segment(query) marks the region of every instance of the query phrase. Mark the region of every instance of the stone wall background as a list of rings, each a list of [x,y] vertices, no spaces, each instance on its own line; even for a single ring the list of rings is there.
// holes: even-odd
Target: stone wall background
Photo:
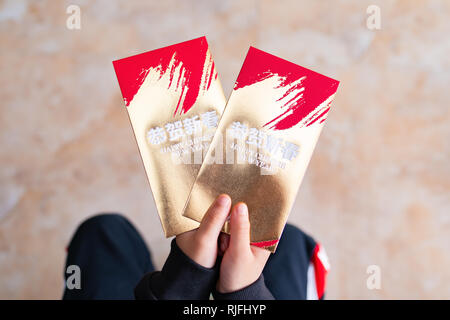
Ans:
[[[85,218],[99,212],[121,212],[134,223],[150,245],[157,266],[161,267],[169,250],[169,240],[164,239],[112,66],[112,60],[204,35],[208,39],[227,97],[230,93],[249,44],[340,80],[341,86],[296,201],[290,220],[320,241],[327,250],[331,263],[327,297],[331,299],[368,298],[450,298],[450,124],[448,88],[450,81],[450,2],[426,0],[280,1],[173,1],[21,1],[0,1],[0,299],[61,298],[65,248],[76,226]],[[368,290],[366,268],[374,264],[381,267],[382,285],[381,290]],[[81,7],[81,30],[68,30],[66,9],[72,3]],[[373,3],[381,8],[381,30],[368,30],[366,9]]]

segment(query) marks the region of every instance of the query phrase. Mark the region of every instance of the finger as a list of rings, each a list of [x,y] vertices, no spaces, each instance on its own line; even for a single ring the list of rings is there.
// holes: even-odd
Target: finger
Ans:
[[[269,257],[271,253],[271,252],[265,249],[259,247],[253,246],[251,246],[251,249],[254,256],[257,260],[265,263]]]
[[[220,248],[219,254],[222,255],[223,255],[228,248],[229,247],[229,243],[230,237],[228,234],[221,232],[219,236],[219,250]]]
[[[229,248],[237,253],[242,253],[250,250],[250,224],[248,216],[248,209],[246,203],[239,203],[233,208],[230,219],[230,239]]]
[[[219,195],[210,207],[207,212],[203,218],[198,231],[197,236],[200,238],[205,238],[209,241],[217,241],[220,232],[226,220],[231,207],[231,198],[227,195],[223,194]]]

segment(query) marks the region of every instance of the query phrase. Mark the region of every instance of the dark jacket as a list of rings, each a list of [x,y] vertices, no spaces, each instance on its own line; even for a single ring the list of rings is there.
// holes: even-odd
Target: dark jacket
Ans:
[[[185,255],[177,245],[174,238],[171,244],[171,251],[161,271],[156,271],[146,274],[140,281],[135,289],[135,299],[166,300],[184,299],[189,300],[204,300],[209,299],[211,292],[215,300],[245,300],[249,299],[262,300],[270,300],[274,298],[266,286],[262,275],[252,284],[238,291],[224,294],[217,292],[215,289],[219,274],[220,258],[213,268],[206,268],[198,264]]]

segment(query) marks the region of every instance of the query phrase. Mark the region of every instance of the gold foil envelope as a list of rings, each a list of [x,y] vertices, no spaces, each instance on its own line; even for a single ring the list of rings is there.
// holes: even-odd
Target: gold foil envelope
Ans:
[[[182,211],[200,167],[203,156],[206,152],[226,103],[222,88],[217,76],[216,68],[205,37],[203,37],[118,60],[113,63],[144,166],[166,237],[172,236],[199,227],[197,222],[182,216]]]
[[[282,232],[318,138],[323,126],[339,83],[332,79],[272,55],[251,47],[247,55],[210,147],[192,189],[183,214],[199,222],[215,197],[222,193],[229,194],[234,202],[243,201],[248,205],[251,228],[251,241],[253,245],[259,246],[274,252]],[[229,232],[228,223],[223,230]]]

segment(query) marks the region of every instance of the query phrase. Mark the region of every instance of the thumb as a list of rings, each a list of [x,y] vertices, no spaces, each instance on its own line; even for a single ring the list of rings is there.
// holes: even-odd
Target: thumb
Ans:
[[[240,254],[250,250],[250,224],[248,214],[248,209],[246,203],[239,203],[233,208],[230,219],[230,238],[229,249],[236,253],[236,254]]]
[[[217,197],[204,216],[197,232],[197,237],[205,239],[208,241],[217,241],[221,230],[228,216],[230,210],[231,204],[231,199],[227,194],[222,194]]]

